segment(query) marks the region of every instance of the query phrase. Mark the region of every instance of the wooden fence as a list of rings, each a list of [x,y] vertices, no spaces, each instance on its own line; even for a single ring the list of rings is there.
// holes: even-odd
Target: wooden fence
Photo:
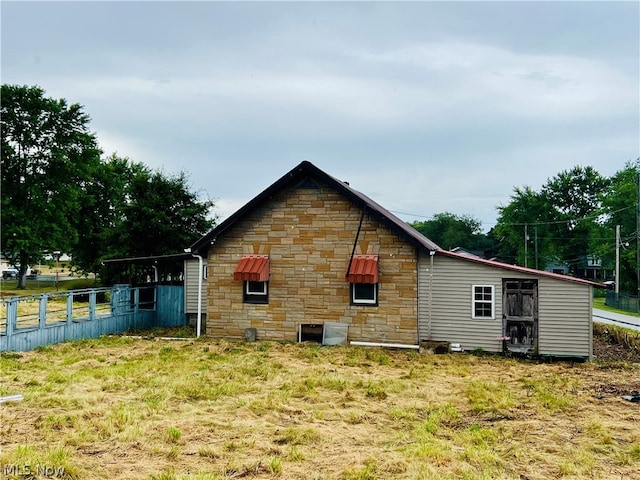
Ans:
[[[72,340],[97,337],[107,334],[116,334],[128,331],[148,329],[155,327],[170,327],[187,325],[187,319],[184,309],[184,287],[157,285],[134,287],[127,285],[116,285],[110,288],[104,288],[55,292],[23,297],[13,297],[2,300],[2,319],[0,319],[0,351],[29,351],[41,346]]]

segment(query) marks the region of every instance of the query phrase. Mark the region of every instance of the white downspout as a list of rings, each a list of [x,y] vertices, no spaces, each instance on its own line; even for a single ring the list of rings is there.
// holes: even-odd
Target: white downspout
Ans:
[[[203,277],[203,258],[201,255],[192,253],[193,256],[198,258],[198,293],[197,316],[196,337],[199,338],[201,334],[202,304],[201,306],[202,299]]]
[[[431,340],[432,334],[431,335],[432,325],[432,291],[433,275],[435,250],[431,250],[430,253],[429,285],[428,302],[429,306],[428,321],[428,325],[427,334],[428,340]]]
[[[190,253],[193,257],[198,259],[198,285],[197,308],[196,338],[199,338],[201,334],[202,310],[202,299],[203,277],[203,257],[198,254],[192,253],[190,248],[185,250],[185,252]]]

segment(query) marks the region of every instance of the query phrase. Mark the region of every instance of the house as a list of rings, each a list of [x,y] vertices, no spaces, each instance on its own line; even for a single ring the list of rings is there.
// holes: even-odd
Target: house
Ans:
[[[592,287],[601,285],[589,281],[497,262],[444,250],[367,196],[305,161],[295,167],[192,245],[189,252],[200,261],[187,272],[187,285],[196,285],[194,280],[189,281],[189,272],[206,273],[206,290],[201,293],[201,317],[206,323],[206,334],[215,338],[242,339],[251,331],[258,339],[284,341],[321,340],[323,331],[342,326],[349,341],[416,346],[426,341],[456,343],[464,350],[505,351],[591,358]]]
[[[450,249],[450,251],[464,255],[473,257],[478,258],[485,258],[485,256],[484,251],[474,250],[469,250],[463,247],[457,247]]]

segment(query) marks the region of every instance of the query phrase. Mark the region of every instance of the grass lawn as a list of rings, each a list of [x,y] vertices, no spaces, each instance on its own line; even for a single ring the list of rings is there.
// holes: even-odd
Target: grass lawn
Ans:
[[[605,298],[602,297],[598,298],[593,298],[593,307],[603,310],[634,316],[640,316],[640,314],[628,311],[621,310],[605,305]]]
[[[107,337],[96,340],[67,343],[23,353],[3,353],[0,358],[0,395],[23,394],[25,400],[0,404],[0,478],[53,478],[92,479],[224,479],[228,478],[339,479],[509,479],[520,480],[577,479],[638,479],[640,470],[640,405],[620,398],[640,389],[640,365],[624,363],[541,363],[470,354],[430,355],[415,352],[347,347],[321,347],[313,344],[231,343],[207,339],[174,341]],[[24,477],[25,464],[28,472],[42,476]]]

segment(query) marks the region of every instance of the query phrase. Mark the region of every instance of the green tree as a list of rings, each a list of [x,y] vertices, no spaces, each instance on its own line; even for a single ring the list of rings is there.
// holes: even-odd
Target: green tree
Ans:
[[[497,224],[492,230],[492,235],[498,240],[497,255],[500,260],[525,266],[543,268],[549,262],[553,262],[558,256],[552,239],[555,217],[546,196],[528,186],[514,188],[514,193],[510,196],[511,202],[507,205],[502,205],[497,208],[499,213]]]
[[[12,263],[20,265],[19,287],[24,288],[26,267],[39,261],[44,252],[60,251],[70,252],[77,242],[78,236],[76,226],[81,210],[85,187],[90,183],[95,170],[100,162],[100,153],[95,136],[88,129],[89,117],[78,104],[69,104],[63,99],[58,100],[45,97],[45,91],[38,87],[2,85],[0,98],[2,211],[1,215],[2,229],[1,238],[3,255]]]
[[[563,171],[546,182],[541,191],[552,210],[555,221],[553,225],[555,245],[558,255],[575,270],[586,265],[587,256],[594,254],[597,249],[597,239],[602,235],[598,220],[603,198],[610,184],[610,180],[600,174],[592,167],[576,166],[569,170]]]
[[[604,214],[603,229],[607,234],[601,236],[605,239],[600,242],[600,254],[608,260],[608,264],[613,270],[615,261],[615,230],[617,225],[621,225],[622,246],[620,250],[620,278],[615,280],[619,282],[620,291],[628,292],[637,295],[637,256],[636,239],[638,235],[637,228],[638,177],[640,173],[640,159],[627,162],[624,168],[616,173],[610,180],[610,186],[603,197],[602,210]]]
[[[114,190],[120,200],[113,198],[114,211],[109,217],[106,225],[101,225],[102,233],[94,238],[104,246],[100,255],[100,259],[111,258],[141,257],[182,253],[184,248],[192,244],[215,225],[215,218],[211,214],[214,203],[211,199],[202,200],[191,188],[187,176],[184,172],[172,175],[152,170],[140,163],[135,163],[112,156],[108,164],[110,172],[117,172],[121,179]]]
[[[443,248],[449,250],[456,247],[462,247],[469,250],[479,250],[483,251],[490,247],[490,243],[482,231],[482,225],[480,221],[468,215],[458,215],[448,212],[433,215],[431,220],[410,223],[411,226]]]
[[[79,239],[73,251],[72,266],[78,271],[84,273],[99,273],[102,269],[101,261],[112,255],[110,242],[110,230],[116,227],[123,219],[122,211],[125,205],[126,193],[127,186],[131,181],[135,168],[128,159],[113,154],[102,162],[94,173],[92,180],[85,189],[84,196],[76,227],[78,232]]]

